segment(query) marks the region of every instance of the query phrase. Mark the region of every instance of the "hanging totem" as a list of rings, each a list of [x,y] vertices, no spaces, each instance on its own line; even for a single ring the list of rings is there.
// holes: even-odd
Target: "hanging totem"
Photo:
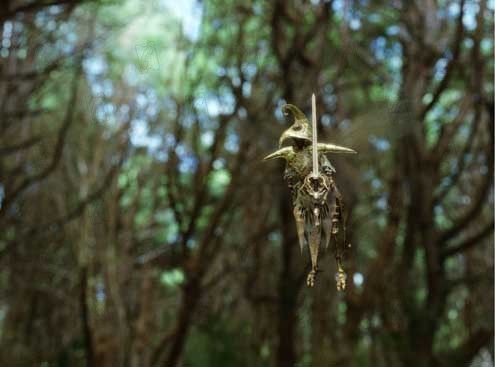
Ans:
[[[301,110],[293,105],[287,104],[282,107],[283,114],[289,117],[293,123],[280,137],[278,150],[263,159],[267,160],[281,158],[287,160],[284,175],[292,194],[293,210],[301,252],[305,245],[309,244],[311,263],[311,269],[307,277],[307,285],[313,288],[318,270],[317,261],[321,243],[327,248],[332,241],[335,246],[335,255],[337,266],[336,281],[338,290],[344,290],[346,283],[346,275],[343,268],[343,257],[345,249],[350,246],[346,241],[342,197],[335,183],[335,177],[336,171],[325,155],[329,153],[356,153],[354,150],[336,145],[317,142],[316,114],[316,104],[314,93],[312,99],[312,129],[310,129],[308,120]]]

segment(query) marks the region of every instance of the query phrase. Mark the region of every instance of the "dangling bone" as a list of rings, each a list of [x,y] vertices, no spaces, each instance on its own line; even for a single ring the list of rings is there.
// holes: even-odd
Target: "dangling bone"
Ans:
[[[298,206],[296,206],[293,211],[296,222],[297,233],[300,246],[301,253],[302,255],[303,248],[305,243],[304,228],[304,217],[302,212]]]
[[[309,239],[309,245],[310,249],[311,261],[312,268],[307,278],[307,284],[309,287],[313,287],[315,281],[316,275],[318,268],[317,264],[319,248],[320,239],[321,237],[320,226],[314,226],[311,231]]]

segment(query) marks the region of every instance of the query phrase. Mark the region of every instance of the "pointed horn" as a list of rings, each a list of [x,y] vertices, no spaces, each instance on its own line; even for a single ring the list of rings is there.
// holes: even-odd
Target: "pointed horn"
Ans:
[[[293,152],[293,149],[290,145],[289,147],[285,147],[278,150],[274,152],[263,158],[264,161],[272,159],[282,158],[286,159],[289,154]]]
[[[318,143],[318,151],[321,153],[337,153],[350,154],[354,154],[358,153],[355,150],[341,146],[336,145],[332,144],[322,143]]]
[[[290,113],[294,116],[294,120],[297,121],[306,122],[304,123],[309,123],[306,116],[304,114],[299,108],[294,105],[290,104],[286,104],[282,106],[282,110],[283,112],[286,117]],[[305,120],[303,121],[300,120]]]

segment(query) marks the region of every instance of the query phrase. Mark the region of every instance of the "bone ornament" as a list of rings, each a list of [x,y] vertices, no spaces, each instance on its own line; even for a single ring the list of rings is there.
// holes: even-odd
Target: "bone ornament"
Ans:
[[[343,256],[346,248],[351,246],[346,244],[345,233],[345,225],[343,219],[343,204],[342,197],[335,182],[336,171],[325,154],[352,154],[356,153],[353,149],[328,143],[318,143],[317,139],[316,118],[316,103],[314,93],[312,99],[312,130],[310,126],[308,120],[302,111],[294,105],[287,104],[282,107],[283,114],[290,119],[291,126],[283,132],[279,140],[279,149],[265,157],[264,160],[284,158],[286,162],[284,177],[292,193],[293,210],[301,253],[305,246],[309,246],[311,262],[311,269],[307,277],[307,285],[313,288],[318,271],[318,255],[321,244],[328,248],[331,241],[335,246],[335,257],[337,265],[337,272],[335,277],[338,291],[344,290],[347,277],[343,268]]]

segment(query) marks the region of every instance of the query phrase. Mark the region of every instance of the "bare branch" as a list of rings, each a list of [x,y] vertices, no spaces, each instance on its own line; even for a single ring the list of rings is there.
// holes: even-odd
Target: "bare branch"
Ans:
[[[435,203],[441,202],[456,185],[463,173],[466,166],[468,154],[472,148],[478,128],[482,113],[481,112],[481,106],[476,107],[475,114],[468,137],[460,155],[459,156],[455,171],[449,178],[449,183],[435,196]],[[457,120],[449,132],[442,136],[444,142],[438,144],[437,157],[442,157],[445,153],[445,149],[448,149],[449,145],[447,142],[451,142],[455,133],[456,133],[461,125],[460,121],[463,121],[464,114],[460,113]],[[439,145],[443,145],[443,148]]]
[[[19,143],[4,147],[0,147],[0,156],[2,155],[6,156],[17,152],[21,150],[27,149],[40,142],[42,137],[38,136],[37,136],[30,138],[23,141]]]
[[[441,258],[444,259],[459,253],[459,252],[463,252],[477,245],[487,237],[490,235],[493,235],[494,227],[494,222],[492,217],[492,220],[471,236],[467,238],[460,243],[454,246],[445,248],[441,254]]]
[[[458,234],[474,220],[477,218],[483,207],[493,181],[494,167],[494,118],[493,111],[488,111],[489,118],[486,121],[488,133],[488,141],[484,152],[485,156],[487,170],[486,174],[482,177],[482,181],[475,192],[473,199],[473,203],[466,211],[466,212],[457,219],[452,227],[440,234],[439,243],[442,245]],[[477,15],[477,26],[474,37],[475,43],[472,52],[472,61],[475,68],[474,71],[472,88],[477,100],[477,113],[480,119],[482,118],[482,106],[487,104],[482,94],[483,90],[483,62],[480,52],[480,46],[484,23],[484,11],[486,3],[482,1],[480,5],[480,9]]]
[[[63,5],[75,6],[81,4],[85,2],[93,2],[96,0],[86,0],[88,1],[80,0],[54,0],[45,2],[41,1],[33,1],[29,3],[21,5],[17,7],[10,9],[2,9],[2,12],[0,14],[0,24],[12,18],[19,14],[23,14],[32,13],[39,11],[52,6]]]
[[[0,209],[0,218],[2,218],[17,198],[20,195],[30,187],[36,183],[41,181],[48,177],[57,167],[62,158],[66,137],[70,127],[74,119],[75,107],[76,109],[77,92],[79,81],[82,71],[82,59],[80,59],[77,69],[72,82],[71,91],[71,96],[68,103],[66,114],[58,135],[51,161],[42,171],[34,175],[25,178],[21,184],[11,192],[7,194],[2,207]]]
[[[454,48],[452,53],[452,57],[449,62],[446,68],[445,74],[443,78],[437,87],[433,94],[432,100],[424,107],[420,114],[420,119],[422,120],[428,112],[437,102],[439,98],[444,91],[447,87],[449,83],[453,73],[458,63],[461,49],[462,41],[463,36],[464,38],[464,27],[463,22],[464,10],[464,6],[465,0],[460,0],[460,8],[459,15],[457,19],[457,27],[455,36],[453,42]]]

